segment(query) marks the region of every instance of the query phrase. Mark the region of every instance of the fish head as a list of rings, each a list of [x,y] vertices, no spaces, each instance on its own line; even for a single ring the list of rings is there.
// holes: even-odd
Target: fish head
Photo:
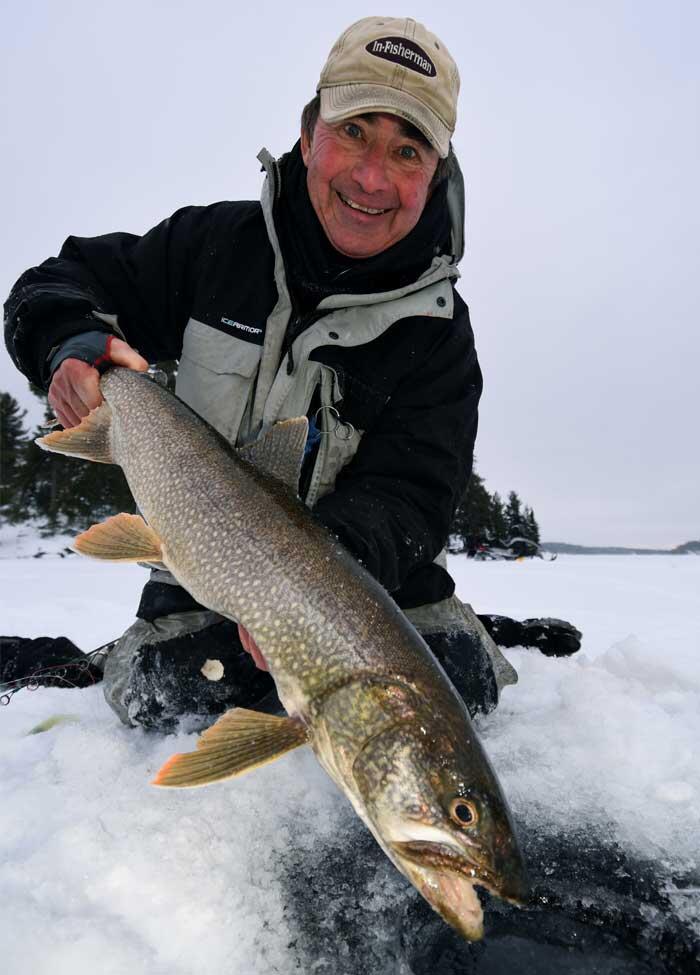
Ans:
[[[433,907],[450,924],[470,941],[483,937],[483,908],[474,887],[481,887],[502,898],[521,905],[528,897],[525,870],[508,807],[495,775],[468,718],[442,715],[417,699],[398,720],[367,741],[353,763],[353,776],[365,819],[388,856]]]

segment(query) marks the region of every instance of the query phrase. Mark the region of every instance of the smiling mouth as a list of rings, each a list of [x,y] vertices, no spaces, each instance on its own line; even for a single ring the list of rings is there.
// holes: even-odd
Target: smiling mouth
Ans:
[[[385,209],[376,209],[363,206],[348,198],[336,191],[338,196],[343,204],[345,204],[350,209],[371,215],[382,215],[389,211]]]

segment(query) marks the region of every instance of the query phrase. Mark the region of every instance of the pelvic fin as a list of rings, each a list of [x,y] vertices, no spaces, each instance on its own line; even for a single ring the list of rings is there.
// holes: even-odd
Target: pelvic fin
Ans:
[[[197,751],[173,755],[161,768],[153,781],[152,785],[183,788],[200,786],[231,778],[268,763],[308,741],[307,729],[296,719],[272,715],[240,708],[236,708],[227,712],[198,738]]]

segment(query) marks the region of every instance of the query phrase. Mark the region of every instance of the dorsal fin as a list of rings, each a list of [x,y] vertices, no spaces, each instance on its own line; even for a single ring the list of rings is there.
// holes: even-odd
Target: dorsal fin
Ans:
[[[299,478],[308,432],[308,421],[306,417],[299,417],[278,422],[273,426],[256,441],[238,449],[239,456],[262,472],[281,481],[297,493]]]

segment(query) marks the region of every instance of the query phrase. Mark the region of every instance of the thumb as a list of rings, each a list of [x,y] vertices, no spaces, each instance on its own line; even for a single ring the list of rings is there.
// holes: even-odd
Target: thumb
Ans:
[[[136,371],[147,371],[149,364],[138,352],[124,341],[118,338],[111,336],[107,350],[108,357],[114,364],[126,367]]]

